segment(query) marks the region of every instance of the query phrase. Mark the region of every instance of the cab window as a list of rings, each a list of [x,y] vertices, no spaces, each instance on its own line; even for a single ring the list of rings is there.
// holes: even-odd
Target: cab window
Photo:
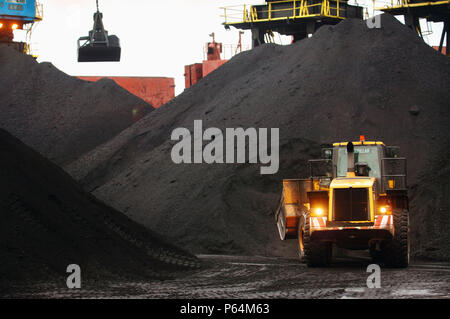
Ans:
[[[369,177],[381,178],[381,173],[379,157],[378,148],[375,146],[355,146],[355,163],[367,163],[369,167]],[[348,165],[347,160],[347,149],[342,147],[338,150],[337,173],[337,177],[343,177],[347,176]]]

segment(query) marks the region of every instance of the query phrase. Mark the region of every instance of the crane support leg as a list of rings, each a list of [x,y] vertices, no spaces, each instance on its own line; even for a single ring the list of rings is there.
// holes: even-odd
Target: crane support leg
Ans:
[[[420,25],[419,17],[418,17],[411,13],[409,13],[404,15],[405,21],[406,26],[407,26],[415,32],[421,37],[422,37],[422,33]]]
[[[306,27],[301,30],[299,30],[295,33],[293,35],[293,42],[296,42],[304,39],[309,37],[309,35],[313,35],[316,31],[317,29],[317,25],[315,21],[309,21],[306,25]]]
[[[449,38],[450,30],[450,21],[447,20],[445,23],[446,37],[447,35],[446,46],[446,55],[450,57],[450,53],[449,49],[450,45],[450,36]]]
[[[448,20],[444,21],[444,24],[442,33],[439,48],[439,52],[443,53],[443,48],[445,37],[447,36],[446,46],[447,50],[447,55],[449,55],[449,51],[448,50],[450,42],[449,35],[450,25]]]
[[[316,30],[316,23],[314,21],[310,21],[309,23],[308,21],[307,28],[307,36],[314,34]]]
[[[265,33],[262,29],[258,28],[252,28],[252,48],[254,48],[265,43],[265,38],[264,40]]]

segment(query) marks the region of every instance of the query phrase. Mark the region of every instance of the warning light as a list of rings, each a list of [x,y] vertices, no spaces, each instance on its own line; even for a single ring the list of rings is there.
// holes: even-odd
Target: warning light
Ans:
[[[394,189],[396,184],[395,180],[388,180],[388,185],[390,189]]]
[[[360,140],[361,142],[365,142],[365,136],[364,135],[360,135]]]

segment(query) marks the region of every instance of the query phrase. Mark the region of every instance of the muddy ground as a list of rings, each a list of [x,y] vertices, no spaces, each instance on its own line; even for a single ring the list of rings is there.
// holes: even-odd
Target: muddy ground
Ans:
[[[246,298],[269,299],[277,298],[286,299],[314,299],[325,298],[338,299],[355,298],[372,299],[387,298],[398,299],[421,298],[450,298],[450,263],[416,261],[407,269],[381,269],[381,289],[368,289],[366,283],[369,275],[366,270],[371,261],[364,253],[342,255],[335,260],[332,268],[322,268],[310,269],[295,259],[260,257],[250,257],[203,255],[198,256],[208,267],[183,278],[167,281],[111,282],[94,289],[89,288],[76,291],[44,285],[38,285],[31,287],[17,287],[17,292],[12,291],[6,295],[0,293],[0,297],[41,298],[104,298],[197,299],[203,298],[212,299]]]

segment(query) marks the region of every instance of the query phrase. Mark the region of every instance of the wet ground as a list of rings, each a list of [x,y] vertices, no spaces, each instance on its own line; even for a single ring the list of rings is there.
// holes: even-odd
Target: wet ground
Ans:
[[[118,282],[106,284],[101,288],[74,291],[46,286],[38,286],[18,289],[8,297],[35,298],[179,298],[185,299],[208,298],[232,299],[237,298],[271,298],[293,299],[336,298],[450,298],[450,263],[424,262],[415,262],[407,269],[381,269],[381,289],[367,289],[367,267],[370,263],[369,258],[337,258],[331,268],[323,268],[311,269],[293,259],[287,259],[256,257],[214,256],[198,256],[212,267],[191,274],[183,278],[162,282]]]

